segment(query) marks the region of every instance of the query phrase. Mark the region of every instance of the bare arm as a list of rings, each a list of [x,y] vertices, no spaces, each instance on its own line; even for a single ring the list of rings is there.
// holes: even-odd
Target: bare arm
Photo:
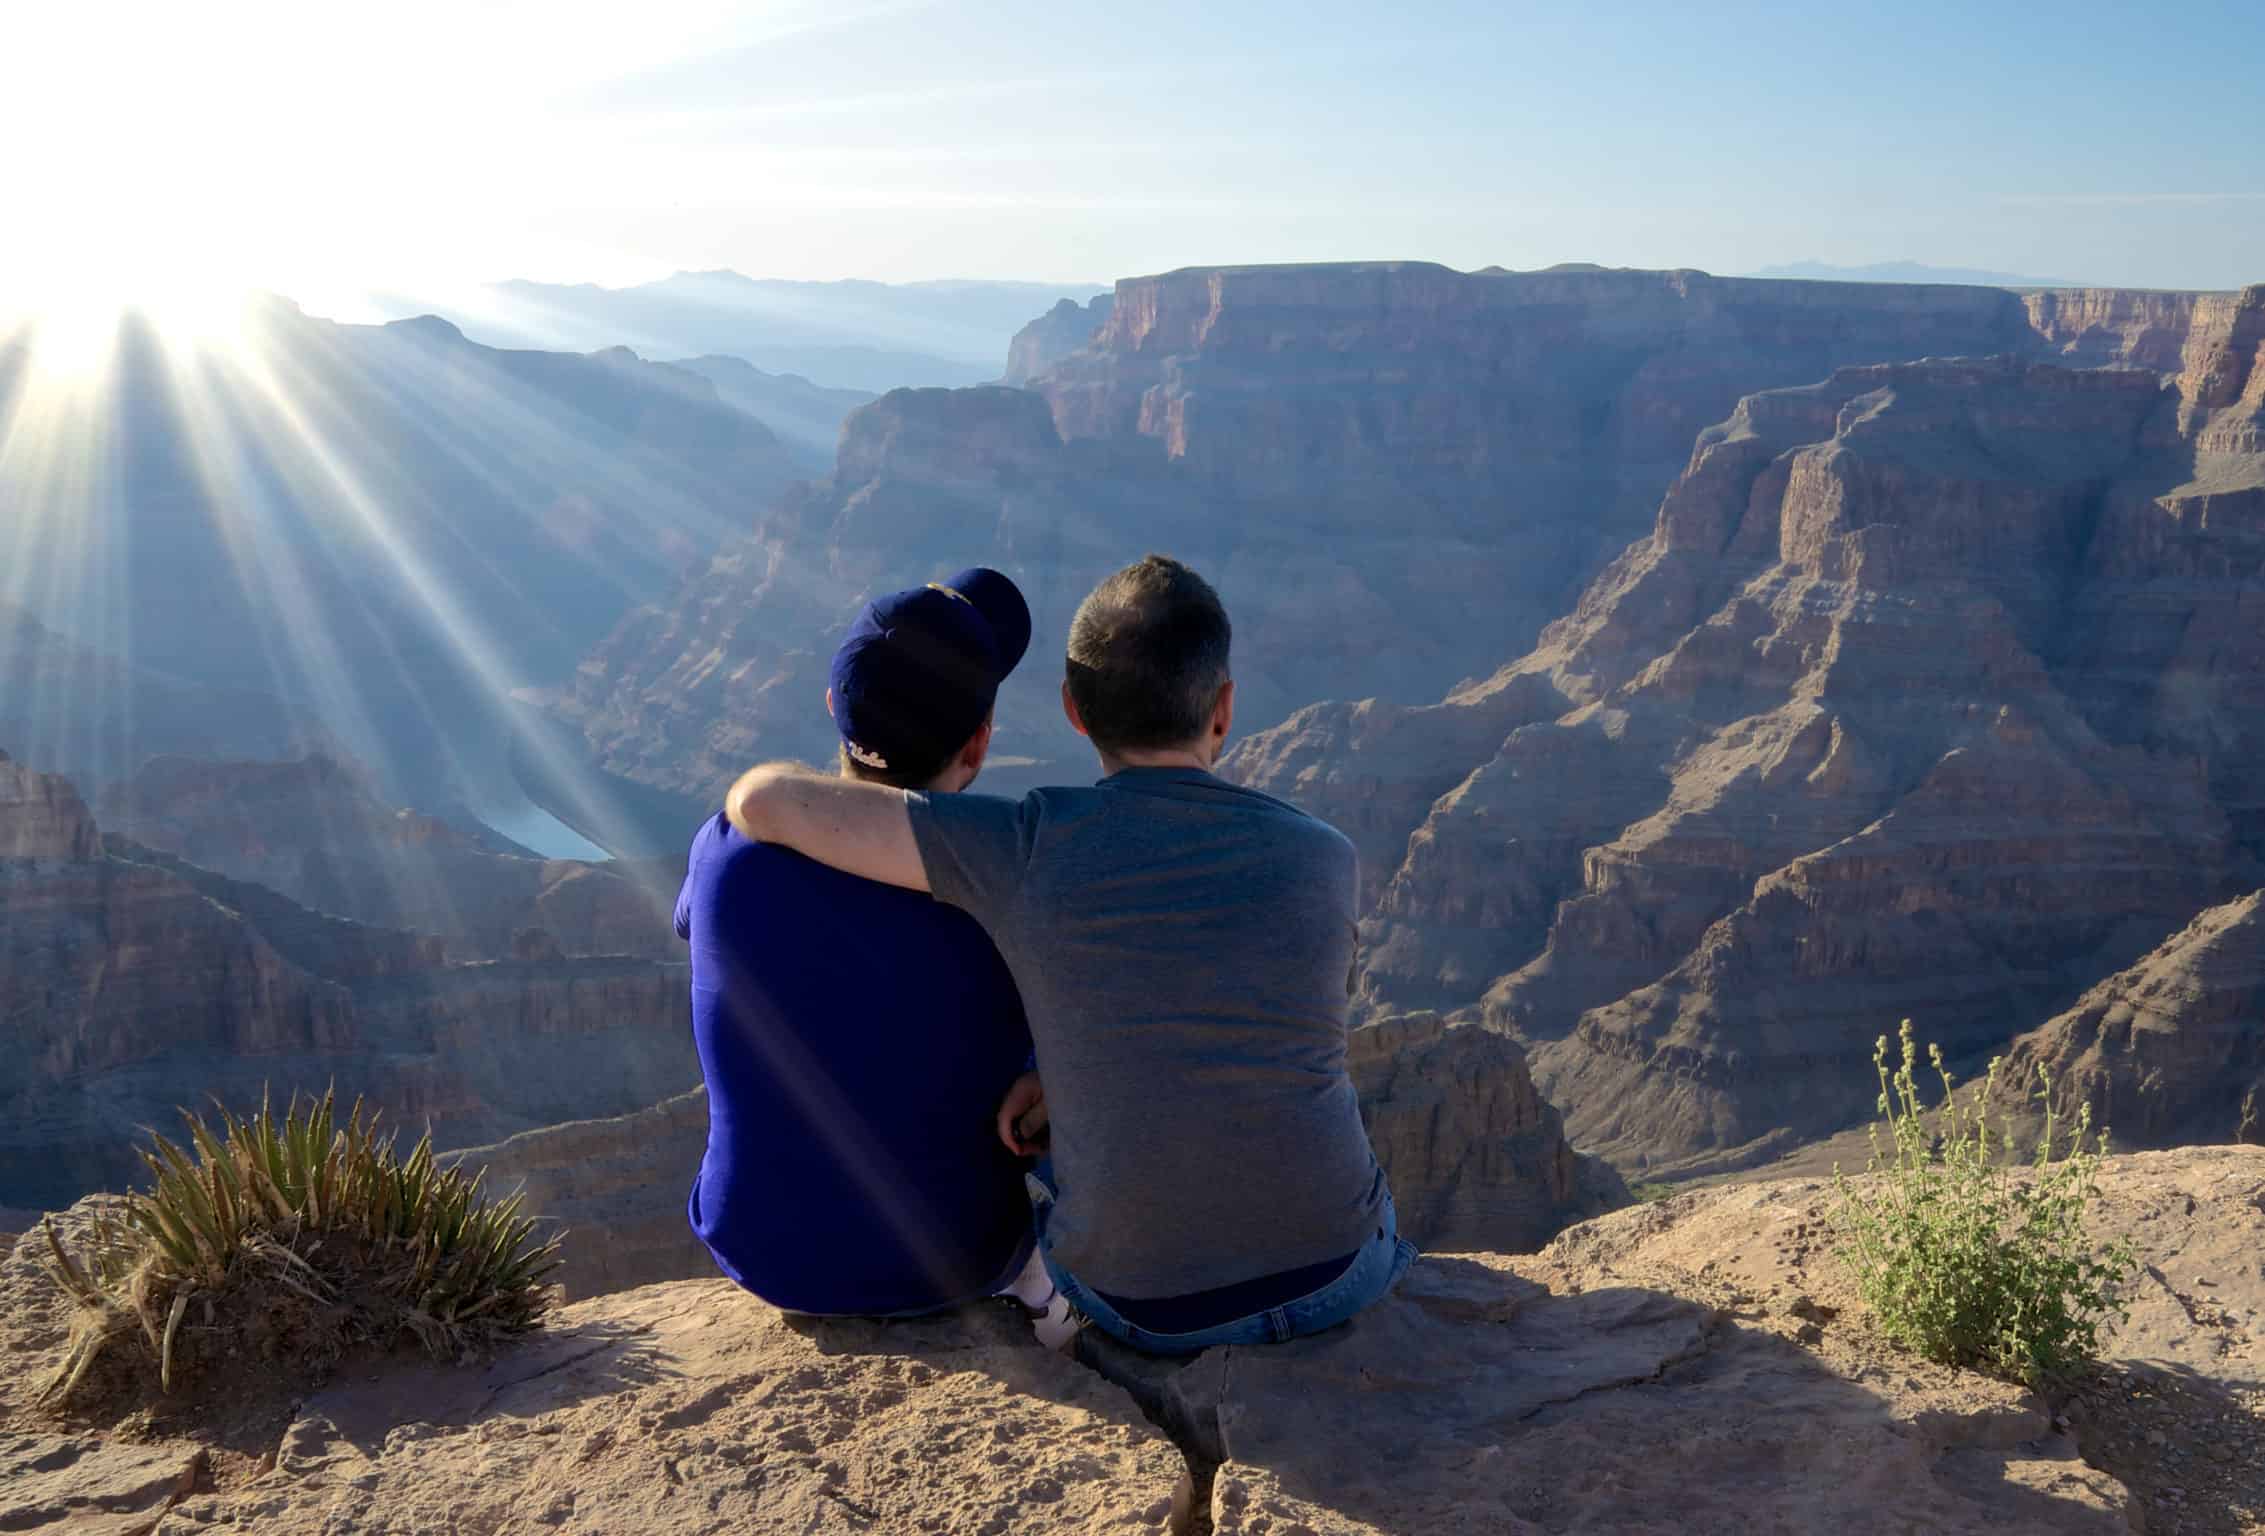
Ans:
[[[902,791],[881,785],[823,775],[796,763],[768,763],[749,770],[726,795],[725,811],[733,826],[750,839],[787,846],[817,861],[865,878],[918,891],[931,889]]]

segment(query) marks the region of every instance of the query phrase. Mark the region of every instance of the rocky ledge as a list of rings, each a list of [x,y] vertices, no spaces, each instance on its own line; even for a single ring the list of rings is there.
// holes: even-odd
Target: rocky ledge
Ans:
[[[1076,1363],[1042,1352],[997,1310],[896,1325],[793,1320],[714,1280],[658,1285],[573,1305],[539,1338],[484,1363],[359,1367],[284,1406],[264,1444],[104,1431],[39,1415],[22,1398],[61,1342],[59,1319],[35,1275],[36,1241],[20,1244],[0,1277],[0,1530],[173,1536],[223,1526],[279,1533],[1053,1531],[1212,1529],[1219,1536],[1408,1532],[2243,1532],[2265,1519],[2265,1148],[2215,1148],[2127,1156],[2107,1164],[2097,1229],[2134,1237],[2145,1259],[2104,1365],[2049,1400],[1896,1353],[1868,1325],[1829,1250],[1830,1187],[1813,1179],[1702,1190],[1581,1224],[1533,1257],[1426,1257],[1392,1298],[1349,1326],[1290,1345],[1213,1351],[1180,1368],[1093,1346],[1089,1334]]]
[[[1365,1123],[1394,1190],[1402,1231],[1427,1248],[1527,1251],[1539,1248],[1567,1224],[1629,1203],[1629,1190],[1607,1165],[1575,1153],[1564,1138],[1560,1116],[1536,1091],[1522,1050],[1511,1038],[1482,1028],[1423,1014],[1392,1018],[1353,1033],[1347,1057]],[[630,1114],[544,1127],[457,1154],[464,1166],[484,1168],[490,1189],[517,1192],[563,1243],[565,1293],[573,1299],[712,1273],[712,1261],[684,1221],[684,1197],[702,1160],[709,1124],[704,1086]]]

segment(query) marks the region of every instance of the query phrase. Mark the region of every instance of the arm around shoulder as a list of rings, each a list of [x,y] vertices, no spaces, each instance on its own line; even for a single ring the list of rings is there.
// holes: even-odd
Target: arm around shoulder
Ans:
[[[726,794],[725,812],[732,825],[749,839],[782,845],[848,873],[909,889],[927,891],[929,884],[902,791],[878,784],[821,775],[797,763],[765,763],[746,772]]]

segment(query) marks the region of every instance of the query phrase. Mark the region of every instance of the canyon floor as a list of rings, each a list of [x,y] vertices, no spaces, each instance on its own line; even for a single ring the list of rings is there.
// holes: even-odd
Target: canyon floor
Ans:
[[[576,1302],[524,1344],[451,1367],[400,1359],[349,1361],[330,1378],[218,1431],[192,1435],[144,1413],[109,1426],[52,1415],[27,1400],[63,1342],[63,1317],[39,1276],[37,1236],[20,1242],[0,1273],[0,1531],[155,1536],[228,1528],[284,1533],[524,1533],[1200,1531],[1229,1533],[1913,1531],[2259,1533],[2265,1517],[2265,1148],[2231,1147],[2134,1154],[2108,1163],[2094,1228],[2135,1239],[2144,1259],[2102,1365],[2047,1397],[1905,1356],[1874,1332],[1831,1251],[1829,1183],[1805,1178],[1693,1191],[1575,1225],[1538,1255],[1428,1255],[1391,1299],[1348,1327],[1281,1347],[1215,1350],[1183,1365],[1141,1360],[1084,1339],[1077,1361],[1042,1352],[999,1310],[897,1324],[790,1319],[719,1281],[675,1281]]]

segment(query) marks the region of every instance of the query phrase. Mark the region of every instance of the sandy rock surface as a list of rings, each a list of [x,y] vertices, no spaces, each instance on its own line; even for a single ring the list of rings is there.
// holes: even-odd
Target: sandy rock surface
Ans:
[[[352,1536],[526,1533],[1196,1531],[1225,1536],[1361,1533],[1969,1532],[2261,1536],[2265,1513],[2265,1148],[2230,1147],[2123,1156],[2108,1163],[2094,1230],[2132,1236],[2144,1257],[2103,1365],[2048,1396],[1912,1359],[1879,1338],[1832,1253],[1833,1189],[1823,1178],[1701,1189],[1583,1223],[1536,1255],[1428,1255],[1392,1298],[1346,1328],[1279,1347],[1215,1350],[1187,1364],[1139,1359],[1085,1335],[1075,1362],[1040,1351],[1003,1309],[905,1325],[790,1320],[719,1281],[660,1284],[574,1304],[542,1336],[473,1365],[361,1364],[286,1403],[259,1441],[160,1433],[146,1416],[103,1427],[37,1411],[24,1398],[62,1344],[61,1315],[36,1284],[30,1238],[0,1268],[0,1531],[166,1536],[217,1529]]]
[[[981,1309],[938,1321],[889,1325],[794,1320],[718,1281],[661,1285],[568,1309],[546,1335],[479,1368],[444,1369],[413,1362],[350,1374],[304,1400],[263,1468],[230,1487],[189,1471],[195,1448],[28,1427],[0,1435],[0,1531],[103,1531],[179,1534],[212,1528],[350,1536],[504,1535],[508,1533],[1007,1532],[1154,1530],[1167,1526],[1185,1469],[1180,1455],[1119,1391],[1030,1341],[1026,1327],[1005,1310]]]
[[[1088,1344],[1100,1368],[1126,1378],[1199,1459],[1218,1462],[1210,1499],[1217,1534],[1401,1532],[2147,1532],[2250,1536],[2265,1530],[2265,1148],[2216,1148],[2123,1157],[2110,1163],[2095,1230],[2134,1237],[2143,1255],[2127,1322],[2109,1339],[2107,1364],[2049,1398],[1905,1356],[1871,1330],[1831,1245],[1832,1187],[1818,1178],[1697,1191],[1576,1226],[1537,1256],[1427,1256],[1389,1303],[1333,1334],[1266,1349],[1217,1350],[1178,1370]]]

